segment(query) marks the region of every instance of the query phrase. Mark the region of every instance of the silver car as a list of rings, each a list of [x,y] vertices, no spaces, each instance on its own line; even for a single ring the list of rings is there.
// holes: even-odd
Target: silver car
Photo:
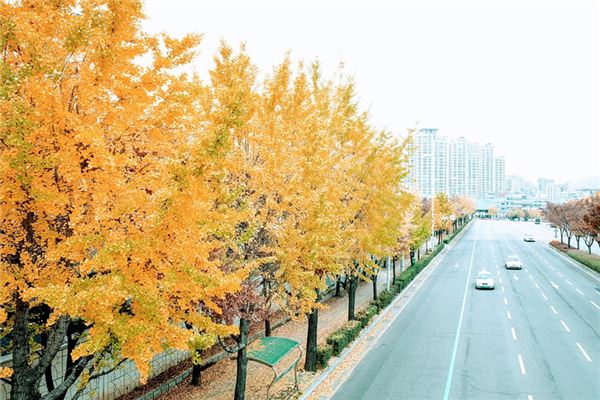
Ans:
[[[508,269],[518,269],[518,270],[522,269],[523,265],[518,256],[514,255],[509,255],[506,259],[505,264],[505,268]]]
[[[491,273],[485,270],[482,270],[477,273],[475,281],[475,287],[478,289],[494,289],[495,287],[495,282],[493,277]]]

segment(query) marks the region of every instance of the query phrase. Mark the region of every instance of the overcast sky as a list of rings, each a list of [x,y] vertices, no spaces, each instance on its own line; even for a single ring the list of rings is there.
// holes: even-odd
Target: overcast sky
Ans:
[[[315,1],[149,0],[145,6],[148,21],[143,28],[152,32],[164,31],[177,36],[190,32],[202,33],[204,37],[195,69],[205,78],[212,63],[212,57],[222,38],[235,47],[245,41],[248,53],[262,72],[269,74],[289,50],[294,60],[320,60],[326,75],[333,75],[342,61],[346,72],[354,77],[362,106],[370,111],[373,124],[402,136],[412,126],[439,128],[439,133],[452,138],[462,136],[473,142],[493,142],[498,154],[506,156],[506,172],[532,179],[543,177],[574,181],[600,173],[600,8],[596,0],[444,1]]]

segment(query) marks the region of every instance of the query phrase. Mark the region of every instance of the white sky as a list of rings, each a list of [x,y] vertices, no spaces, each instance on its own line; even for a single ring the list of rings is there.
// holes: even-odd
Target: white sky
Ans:
[[[465,136],[469,141],[494,143],[497,154],[506,156],[506,172],[532,179],[543,177],[572,182],[600,173],[600,4],[595,0],[448,1],[410,0],[398,1],[230,0],[148,0],[145,6],[148,21],[143,27],[150,32],[165,31],[177,37],[189,32],[203,33],[204,37],[195,69],[205,78],[221,38],[236,48],[243,41],[253,61],[263,73],[270,73],[289,50],[293,60],[321,60],[325,75],[333,75],[341,61],[346,73],[354,76],[362,107],[369,110],[374,125],[404,136],[407,127],[436,127],[442,135],[452,137]]]

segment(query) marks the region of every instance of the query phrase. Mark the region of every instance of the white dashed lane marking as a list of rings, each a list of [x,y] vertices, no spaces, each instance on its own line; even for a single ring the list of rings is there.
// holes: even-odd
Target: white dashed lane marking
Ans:
[[[503,300],[505,305],[509,304],[508,303],[506,298],[505,296]]]
[[[541,292],[543,298],[547,301],[548,299],[544,292]]]
[[[534,282],[534,286],[539,289],[540,288],[538,284]]]
[[[517,340],[516,333],[514,327],[511,327],[511,332],[513,339],[514,340],[516,341]]]
[[[590,362],[592,361],[588,354],[587,353],[581,345],[581,344],[577,342],[576,344],[579,349],[584,356],[588,362]]]
[[[584,295],[584,294],[581,290],[580,291],[577,287],[576,290],[579,294]]]
[[[558,314],[558,311],[551,305],[550,307],[552,310],[554,314]]]
[[[508,320],[511,320],[512,318],[510,311],[506,310]]]
[[[563,320],[560,320],[560,322],[566,331],[570,333],[571,332],[570,329]]]
[[[593,301],[591,300],[589,301],[598,309],[600,309],[600,306]]]
[[[524,376],[526,373],[526,372],[522,356],[520,355],[522,354],[518,354],[518,360],[521,372]]]
[[[564,280],[570,285],[573,286],[573,283],[571,282],[567,279]]]

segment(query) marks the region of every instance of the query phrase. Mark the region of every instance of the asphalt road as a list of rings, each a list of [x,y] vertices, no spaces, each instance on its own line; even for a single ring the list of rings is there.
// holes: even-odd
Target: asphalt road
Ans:
[[[582,269],[556,253],[543,242],[526,243],[510,221],[477,220],[445,257],[410,303],[381,337],[335,394],[335,399],[600,399],[600,276]],[[496,290],[476,290],[474,286],[475,275],[482,267],[492,272],[496,280]],[[523,262],[525,268],[516,271],[504,269],[504,258],[510,254],[517,254]]]

